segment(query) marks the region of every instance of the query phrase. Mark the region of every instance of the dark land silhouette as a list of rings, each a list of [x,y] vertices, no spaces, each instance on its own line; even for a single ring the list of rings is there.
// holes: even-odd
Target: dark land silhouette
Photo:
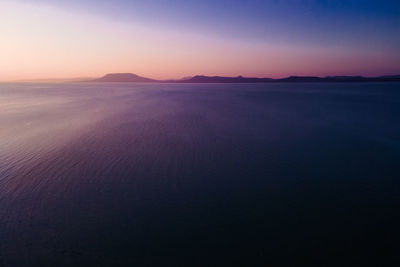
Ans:
[[[351,76],[328,76],[324,77],[308,76],[291,76],[289,77],[276,79],[272,78],[245,77],[241,76],[234,77],[212,76],[208,76],[198,75],[177,80],[159,80],[143,77],[130,73],[111,73],[99,78],[91,80],[87,80],[86,82],[148,82],[171,83],[273,83],[280,82],[289,83],[296,82],[294,83],[304,82],[311,83],[315,82],[320,83],[329,83],[352,82],[396,82],[400,81],[400,75],[390,75],[375,77]]]
[[[108,74],[104,75],[106,76],[92,80],[88,80],[91,82],[157,82],[157,80],[155,80],[139,76],[135,74],[129,73],[112,73]]]

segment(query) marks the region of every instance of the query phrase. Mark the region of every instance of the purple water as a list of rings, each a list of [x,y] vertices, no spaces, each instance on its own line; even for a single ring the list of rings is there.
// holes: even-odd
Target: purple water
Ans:
[[[303,264],[326,266],[353,266],[398,261],[400,192],[400,83],[325,84],[80,84],[0,84],[0,266],[192,266],[253,265],[296,266]]]

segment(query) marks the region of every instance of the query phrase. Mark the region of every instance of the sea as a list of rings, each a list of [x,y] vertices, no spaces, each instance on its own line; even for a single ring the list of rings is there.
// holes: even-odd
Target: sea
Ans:
[[[371,266],[400,266],[400,83],[279,83],[255,84],[99,83],[0,83],[0,266]]]

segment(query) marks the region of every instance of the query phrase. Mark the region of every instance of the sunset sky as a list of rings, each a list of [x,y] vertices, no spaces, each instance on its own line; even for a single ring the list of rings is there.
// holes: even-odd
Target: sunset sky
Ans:
[[[0,0],[0,82],[22,79],[96,77],[112,72],[130,72],[153,78],[163,79],[178,78],[199,74],[207,75],[277,77],[292,75],[354,75],[375,76],[389,74],[400,74],[400,1],[310,0],[252,0],[246,1],[220,0],[212,1],[156,0],[142,1],[128,0]]]

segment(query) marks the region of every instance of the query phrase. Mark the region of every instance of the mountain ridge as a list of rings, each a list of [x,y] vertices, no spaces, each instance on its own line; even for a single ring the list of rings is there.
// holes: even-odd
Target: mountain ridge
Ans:
[[[291,76],[284,78],[280,78],[276,79],[272,78],[247,77],[239,76],[234,77],[216,76],[212,76],[198,75],[177,80],[158,80],[144,77],[131,73],[109,73],[100,78],[84,81],[87,82],[139,82],[178,83],[272,83],[276,82],[291,83],[295,82],[300,83],[302,82],[309,83],[315,82],[326,83],[355,82],[400,82],[400,75],[387,75],[375,77],[351,76],[328,76],[324,77],[312,76]]]
[[[157,80],[152,79],[136,75],[137,74],[129,73],[111,73],[107,74],[102,77],[95,79],[87,81],[89,82],[156,82]]]

